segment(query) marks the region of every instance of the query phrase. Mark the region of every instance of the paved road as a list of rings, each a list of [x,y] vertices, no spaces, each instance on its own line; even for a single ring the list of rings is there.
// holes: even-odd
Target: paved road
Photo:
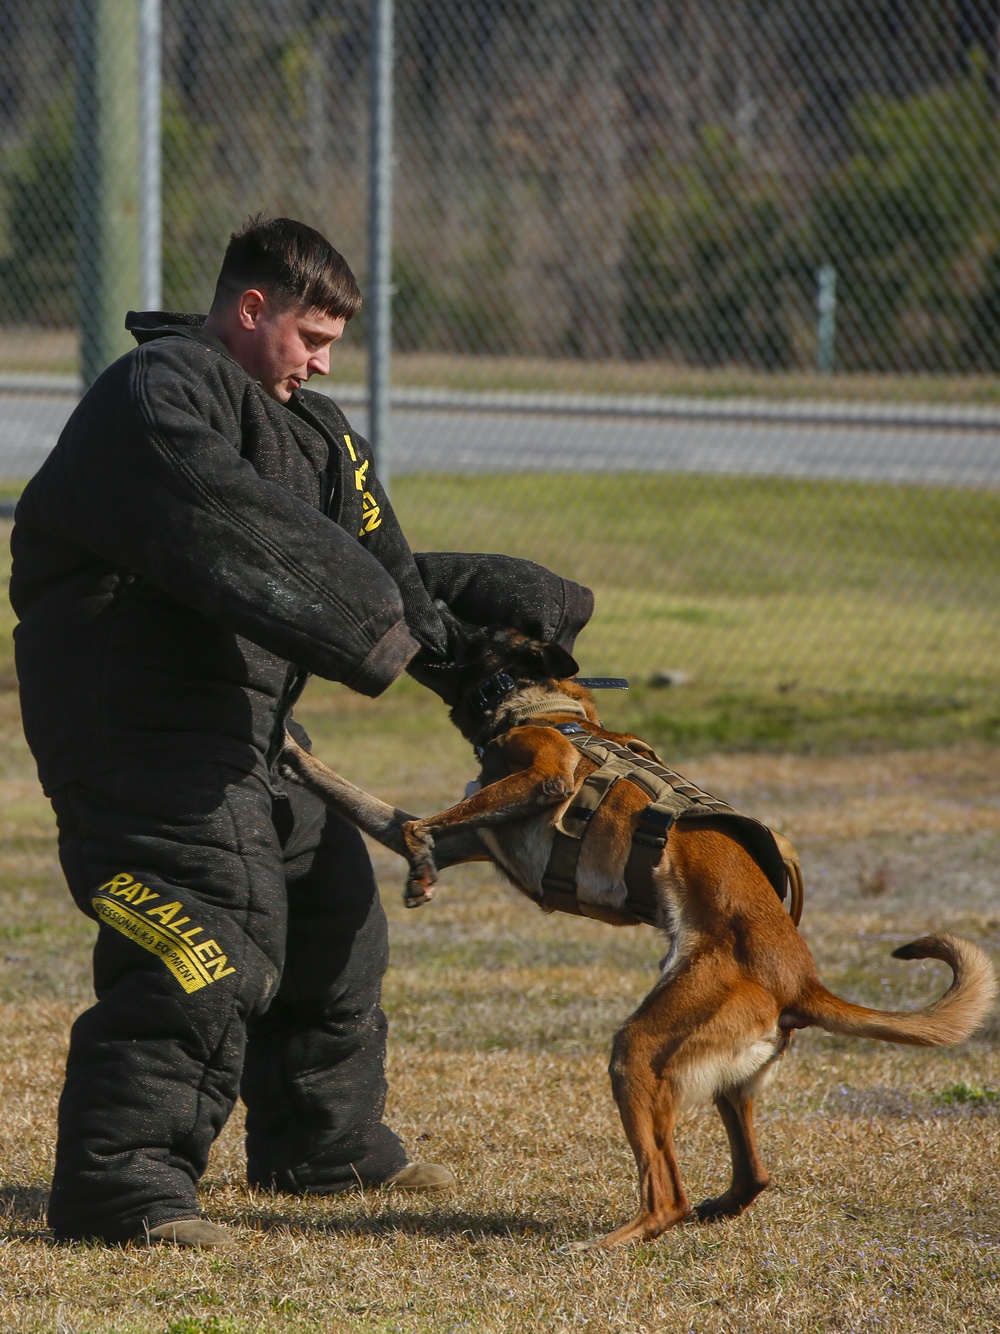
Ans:
[[[1000,487],[1000,432],[992,425],[952,428],[944,424],[895,426],[872,422],[785,422],[581,415],[565,412],[448,410],[410,407],[394,412],[391,469],[394,476],[421,471],[672,471],[830,478]],[[0,394],[0,478],[29,477],[46,457],[73,405],[73,398]],[[365,430],[365,412],[360,405],[347,408],[359,433]]]

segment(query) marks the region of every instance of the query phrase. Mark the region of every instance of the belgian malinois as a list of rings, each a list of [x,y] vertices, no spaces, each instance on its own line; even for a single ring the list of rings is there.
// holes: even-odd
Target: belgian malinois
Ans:
[[[530,899],[620,925],[649,921],[664,932],[669,947],[654,988],[614,1037],[610,1069],[613,1092],[639,1171],[640,1207],[629,1223],[579,1246],[611,1247],[653,1238],[685,1219],[715,1220],[740,1214],[770,1182],[755,1145],[751,1103],[773,1072],[795,1029],[817,1026],[832,1033],[929,1046],[962,1042],[985,1020],[997,988],[993,968],[981,948],[948,934],[928,935],[894,951],[895,958],[940,958],[955,974],[944,996],[915,1013],[874,1010],[839,999],[820,982],[812,956],[782,902],[774,858],[795,866],[790,844],[767,845],[769,832],[665,770],[646,742],[603,729],[591,693],[574,679],[578,665],[564,649],[491,627],[470,636],[459,663],[438,691],[451,707],[451,719],[476,749],[481,765],[478,790],[447,810],[421,819],[389,806],[340,777],[289,739],[282,758],[286,774],[305,785],[358,827],[408,860],[406,903],[415,907],[431,899],[438,867],[489,859]],[[733,1178],[724,1193],[691,1208],[681,1180],[672,1137],[679,1110],[711,1098],[727,1130]],[[667,774],[671,788],[688,792],[690,806],[666,812],[650,797]]]

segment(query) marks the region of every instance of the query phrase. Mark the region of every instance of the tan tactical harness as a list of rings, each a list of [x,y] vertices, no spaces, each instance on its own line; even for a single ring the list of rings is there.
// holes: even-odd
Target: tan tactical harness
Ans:
[[[801,879],[797,865],[784,859],[771,830],[761,822],[743,814],[705,792],[661,764],[613,742],[589,733],[575,723],[555,725],[584,755],[598,763],[556,825],[555,839],[542,883],[542,908],[585,916],[576,894],[576,875],[582,842],[594,813],[615,783],[625,780],[640,788],[652,799],[640,814],[624,867],[626,891],[625,913],[638,921],[656,925],[656,897],[651,873],[660,861],[672,825],[706,820],[741,844],[755,860],[783,901],[789,884],[792,891],[791,913],[797,925],[801,911]]]

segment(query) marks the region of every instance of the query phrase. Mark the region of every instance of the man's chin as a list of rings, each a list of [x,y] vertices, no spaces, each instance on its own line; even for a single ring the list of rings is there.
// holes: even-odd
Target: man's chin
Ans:
[[[300,388],[303,382],[297,377],[289,377],[284,380],[270,384],[258,381],[268,396],[281,403],[288,403],[296,389]]]

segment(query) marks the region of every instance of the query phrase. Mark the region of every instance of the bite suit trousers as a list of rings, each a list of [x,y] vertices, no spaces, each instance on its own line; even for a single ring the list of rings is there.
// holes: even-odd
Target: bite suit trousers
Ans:
[[[406,1152],[383,1120],[386,1022],[380,1004],[381,982],[388,960],[387,927],[362,836],[295,784],[277,792],[262,777],[211,763],[121,767],[55,791],[61,863],[77,905],[99,924],[94,954],[95,1004],[74,1023],[61,1102],[49,1221],[57,1236],[122,1241],[143,1236],[144,1229],[198,1213],[196,1189],[214,1142],[241,1092],[246,1104],[249,1182],[293,1193],[325,1193],[386,1180],[406,1164]]]

